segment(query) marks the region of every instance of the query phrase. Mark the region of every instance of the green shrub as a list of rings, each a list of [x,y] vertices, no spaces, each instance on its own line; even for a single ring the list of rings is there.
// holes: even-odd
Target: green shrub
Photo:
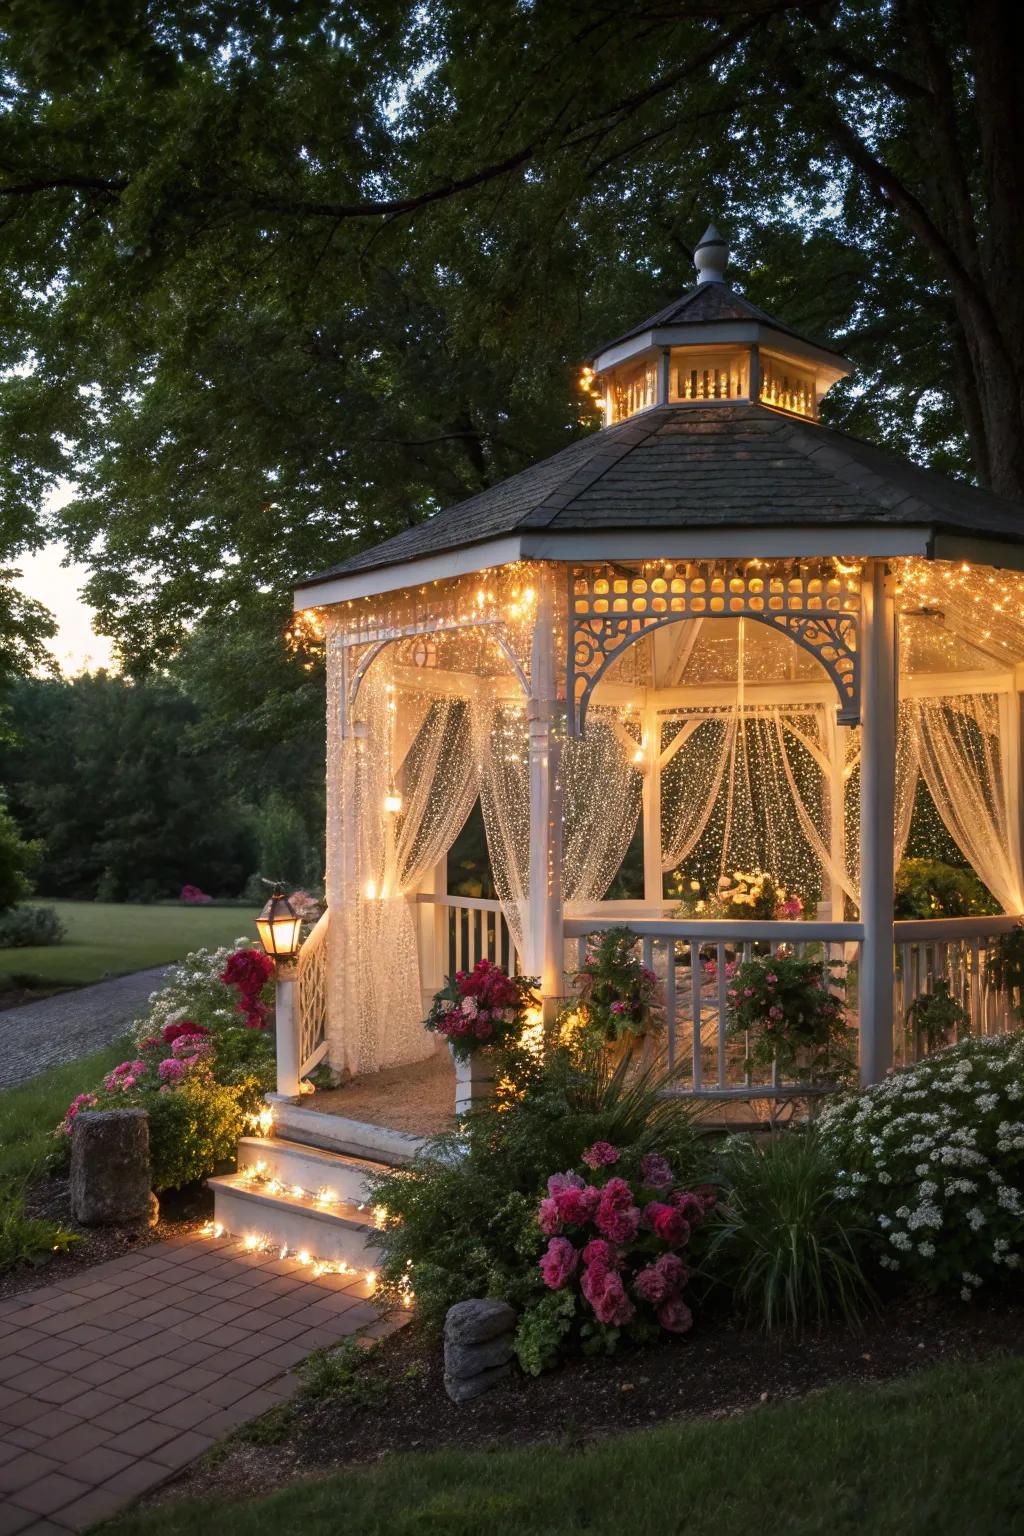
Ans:
[[[797,1332],[809,1325],[822,1325],[834,1317],[856,1322],[870,1301],[871,1291],[862,1266],[862,1254],[872,1238],[857,1211],[837,1196],[837,1170],[832,1147],[814,1132],[774,1131],[763,1146],[748,1137],[737,1137],[724,1151],[721,1170],[724,1192],[712,1229],[705,1260],[707,1277],[728,1289],[739,1314],[768,1333]]]
[[[210,1175],[220,1163],[234,1158],[239,1137],[245,1130],[245,1119],[239,1103],[240,1089],[218,1084],[212,1076],[196,1073],[168,1092],[153,1091],[126,1097],[148,1111],[153,1189],[157,1191],[180,1188]]]
[[[0,1189],[0,1274],[22,1264],[41,1264],[51,1257],[54,1252],[67,1252],[79,1239],[76,1235],[46,1220],[28,1216],[25,1210],[23,1194],[18,1190],[8,1186]]]
[[[20,905],[0,914],[0,948],[46,946],[60,943],[66,936],[66,928],[54,908],[28,905]]]
[[[838,1193],[874,1234],[883,1267],[927,1288],[955,1287],[966,1300],[986,1281],[1018,1278],[1024,1256],[1024,1032],[998,1037],[976,1037],[937,1053],[859,1093],[847,1095],[825,1107],[819,1129],[842,1173]]]
[[[971,1021],[967,1010],[950,991],[949,983],[942,978],[934,982],[931,991],[918,995],[906,1011],[907,1034],[910,1040],[920,1042],[928,1053],[932,1053],[947,1045],[955,1043],[971,1032]]]
[[[23,840],[14,820],[9,813],[2,793],[0,793],[0,912],[4,912],[26,897],[30,893],[31,887],[29,876],[38,862],[41,845]]]
[[[509,1054],[494,1100],[466,1117],[464,1133],[437,1138],[410,1169],[387,1174],[374,1182],[371,1199],[389,1213],[378,1241],[383,1253],[378,1269],[383,1295],[397,1301],[410,1283],[416,1295],[418,1317],[438,1327],[449,1305],[470,1297],[499,1297],[520,1308],[544,1294],[536,1259],[542,1243],[536,1220],[538,1202],[552,1173],[576,1166],[583,1150],[602,1139],[639,1153],[658,1151],[667,1157],[682,1184],[700,1182],[708,1173],[707,1152],[694,1127],[695,1110],[688,1102],[661,1096],[668,1079],[634,1070],[627,1058],[613,1070],[603,1053],[588,1060],[561,1046],[539,1059],[522,1052]]]
[[[896,873],[894,889],[894,911],[896,919],[923,919],[995,914],[1001,910],[972,869],[957,867],[936,860],[920,858],[906,858],[900,864]]]

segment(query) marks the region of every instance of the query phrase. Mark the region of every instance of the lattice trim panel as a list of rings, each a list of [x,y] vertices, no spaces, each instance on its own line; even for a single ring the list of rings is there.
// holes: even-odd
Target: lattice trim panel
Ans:
[[[858,639],[861,604],[859,575],[839,572],[833,562],[782,562],[737,564],[732,562],[709,561],[662,564],[657,575],[606,565],[572,566],[569,581],[569,634],[567,678],[571,733],[580,734],[592,692],[602,674],[632,641],[668,623],[695,618],[749,618],[781,630],[818,659],[836,687],[840,704],[838,719],[847,725],[860,722],[860,677]]]
[[[300,1077],[310,1070],[323,1055],[326,1047],[328,997],[327,978],[327,932],[330,913],[325,911],[300,949],[298,960],[297,995],[299,1046],[299,1073]]]

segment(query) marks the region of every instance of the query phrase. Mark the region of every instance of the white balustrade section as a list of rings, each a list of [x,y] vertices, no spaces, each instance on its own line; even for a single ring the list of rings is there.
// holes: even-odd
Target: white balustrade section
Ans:
[[[991,979],[989,961],[999,936],[1012,930],[1021,921],[1014,916],[996,916],[897,922],[894,926],[895,966],[893,1009],[895,1063],[905,1064],[918,1060],[925,1050],[917,1032],[907,1022],[908,1011],[917,998],[933,992],[936,981],[946,981],[953,997],[966,1009],[972,1034],[999,1034],[1017,1026],[1024,1001],[1016,988],[1013,994],[997,988]]]
[[[295,991],[294,1026],[297,1032],[298,1048],[298,1074],[300,1079],[314,1069],[327,1053],[327,1023],[328,1001],[327,972],[327,935],[330,912],[326,909],[299,950]]]
[[[448,920],[440,926],[441,953],[437,958],[437,976],[441,978],[453,976],[457,970],[470,970],[481,958],[489,959],[511,974],[521,971],[520,959],[500,903],[496,900],[442,894],[420,893],[416,899],[418,903],[430,905],[447,913]]]
[[[575,965],[581,965],[586,955],[588,936],[616,927],[628,927],[641,945],[644,963],[658,975],[664,1002],[666,1063],[678,1072],[678,1092],[697,1097],[736,1098],[792,1096],[808,1092],[807,1086],[785,1081],[776,1070],[755,1075],[746,1069],[747,1038],[729,1034],[727,965],[752,958],[756,946],[775,948],[784,943],[796,955],[819,959],[836,984],[846,981],[851,1022],[855,1021],[856,966],[862,932],[859,923],[626,919],[567,918],[564,933],[576,945]]]

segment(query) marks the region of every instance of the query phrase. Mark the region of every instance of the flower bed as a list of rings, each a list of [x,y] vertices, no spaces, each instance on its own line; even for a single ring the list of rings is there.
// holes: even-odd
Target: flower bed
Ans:
[[[1024,1255],[1024,1033],[971,1039],[933,1056],[869,1089],[827,1104],[820,1120],[821,1133],[837,1157],[839,1195],[862,1210],[875,1233],[883,1267],[907,1281],[932,1289],[954,1286],[968,1300],[984,1284],[1019,1275]]]
[[[116,1066],[95,1088],[75,1097],[55,1132],[58,1157],[66,1155],[74,1120],[82,1110],[140,1106],[148,1111],[153,1187],[158,1190],[179,1187],[210,1175],[218,1164],[234,1156],[238,1138],[251,1125],[266,1092],[274,1087],[274,1046],[265,1028],[270,1013],[269,976],[273,966],[262,953],[240,940],[236,946],[195,952],[171,971],[167,984],[151,997],[150,1008],[138,1027],[135,1054]]]

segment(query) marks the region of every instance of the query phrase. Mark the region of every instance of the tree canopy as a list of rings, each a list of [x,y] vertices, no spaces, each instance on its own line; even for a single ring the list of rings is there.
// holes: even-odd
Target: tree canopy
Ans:
[[[690,245],[712,216],[732,239],[736,285],[800,329],[831,336],[858,368],[827,402],[831,422],[1018,497],[1024,496],[1024,231],[1022,99],[1016,83],[1024,21],[1015,0],[570,0],[554,2],[264,0],[8,0],[0,5],[0,259],[4,267],[0,348],[0,558],[40,536],[43,494],[63,475],[79,487],[55,525],[92,572],[87,594],[134,669],[164,662],[206,621],[285,612],[290,583],[527,464],[596,425],[574,385],[578,362],[595,345],[676,295],[689,281]]]

